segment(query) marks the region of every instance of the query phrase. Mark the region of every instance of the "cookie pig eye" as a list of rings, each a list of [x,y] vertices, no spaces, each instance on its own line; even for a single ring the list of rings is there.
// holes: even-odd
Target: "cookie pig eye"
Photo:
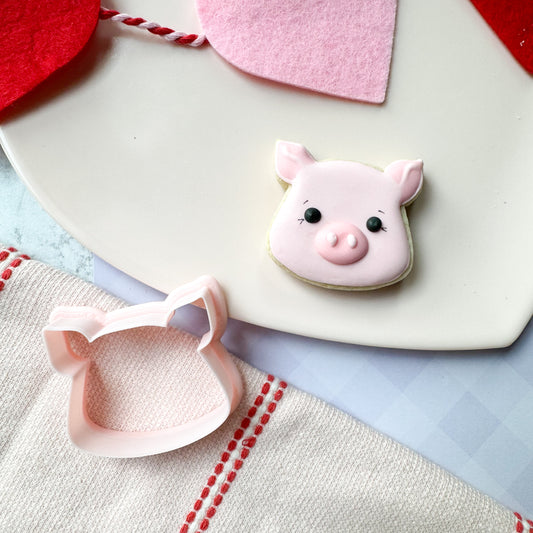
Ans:
[[[304,216],[305,220],[310,223],[316,223],[320,221],[321,219],[321,212],[317,209],[313,207],[309,208],[305,211]]]
[[[372,232],[376,232],[380,230],[382,227],[382,222],[380,218],[376,217],[371,217],[367,220],[366,225],[367,229]]]

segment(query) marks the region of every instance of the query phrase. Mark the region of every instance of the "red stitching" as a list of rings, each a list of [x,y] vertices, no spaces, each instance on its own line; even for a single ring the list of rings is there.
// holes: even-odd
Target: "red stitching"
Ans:
[[[250,437],[246,439],[245,438],[242,442],[242,445],[246,447],[252,447],[255,445],[256,439],[255,437]]]
[[[517,512],[513,512],[517,520],[515,528],[516,533],[526,533],[526,526],[528,531],[527,533],[532,533],[533,531],[533,521],[523,518],[521,514]]]
[[[9,266],[4,269],[0,274],[0,292],[5,289],[6,284],[5,282],[10,279],[13,273],[13,269],[17,268],[22,264],[23,260],[28,260],[31,258],[25,254],[22,254],[10,262]],[[9,258],[10,253],[15,253],[18,251],[14,248],[10,247],[0,251],[0,261],[4,261]]]
[[[243,440],[245,430],[250,427],[251,419],[257,413],[257,407],[262,405],[265,399],[265,395],[270,391],[270,385],[274,380],[273,375],[268,375],[267,382],[261,387],[261,394],[256,397],[254,404],[248,411],[247,415],[242,420],[240,426],[234,433],[225,450],[221,455],[221,460],[214,466],[214,474],[208,477],[207,481],[200,494],[200,498],[196,500],[193,506],[194,511],[188,513],[183,524],[180,529],[180,533],[188,533],[190,526],[203,506],[205,500],[209,495],[218,478],[224,472],[224,464],[230,460],[232,452],[237,448],[239,441],[242,446],[239,456],[234,462],[231,470],[215,495],[212,503],[207,510],[205,516],[198,526],[198,531],[206,531],[219,506],[223,500],[223,495],[226,494],[237,475],[237,471],[241,469],[245,460],[256,443],[258,437],[262,432],[264,427],[269,421],[277,403],[283,396],[287,384],[281,381],[272,401],[267,406],[268,413],[263,414],[253,429],[254,436],[250,436]]]

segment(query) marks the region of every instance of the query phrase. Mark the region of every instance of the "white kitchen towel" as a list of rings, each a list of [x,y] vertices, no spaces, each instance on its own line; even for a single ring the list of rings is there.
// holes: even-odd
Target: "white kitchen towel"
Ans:
[[[54,531],[97,532],[289,532],[439,532],[533,532],[533,524],[403,446],[323,402],[236,360],[246,388],[240,405],[223,426],[209,436],[189,446],[166,454],[134,459],[114,459],[93,456],[74,447],[68,439],[66,425],[70,379],[52,370],[40,335],[52,309],[58,305],[89,305],[109,311],[125,304],[85,282],[30,259],[11,248],[0,248],[0,532]]]

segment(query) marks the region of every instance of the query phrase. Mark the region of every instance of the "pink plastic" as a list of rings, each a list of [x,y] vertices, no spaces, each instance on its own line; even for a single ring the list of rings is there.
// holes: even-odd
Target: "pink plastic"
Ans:
[[[239,403],[242,393],[241,377],[230,356],[220,341],[227,322],[227,312],[223,294],[215,278],[204,276],[171,292],[164,302],[153,302],[116,310],[108,313],[89,307],[59,307],[52,312],[49,325],[44,328],[43,335],[51,363],[57,371],[72,377],[72,383],[68,421],[68,430],[72,442],[80,448],[98,455],[113,457],[137,457],[161,453],[182,447],[198,440],[211,433],[223,423]],[[206,308],[210,328],[200,340],[197,350],[213,373],[222,391],[222,403],[204,415],[174,427],[145,431],[119,431],[98,425],[88,416],[86,389],[91,361],[75,352],[69,338],[71,332],[76,332],[84,336],[90,343],[103,336],[119,332],[125,333],[136,328],[151,326],[166,328],[176,309],[191,303],[197,303]]]

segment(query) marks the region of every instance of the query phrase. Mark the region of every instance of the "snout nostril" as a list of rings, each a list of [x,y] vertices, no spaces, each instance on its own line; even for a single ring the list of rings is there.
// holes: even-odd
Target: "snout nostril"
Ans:
[[[355,248],[357,245],[357,240],[354,234],[348,234],[347,237],[347,242],[350,248]]]
[[[326,236],[326,240],[330,243],[331,246],[335,246],[337,244],[338,240],[338,238],[336,234],[332,232],[328,232]]]
[[[315,249],[322,258],[331,263],[338,265],[350,265],[360,260],[367,254],[369,246],[368,240],[363,232],[358,228],[352,224],[340,221],[341,222],[331,222],[325,225],[315,234],[314,239]]]

